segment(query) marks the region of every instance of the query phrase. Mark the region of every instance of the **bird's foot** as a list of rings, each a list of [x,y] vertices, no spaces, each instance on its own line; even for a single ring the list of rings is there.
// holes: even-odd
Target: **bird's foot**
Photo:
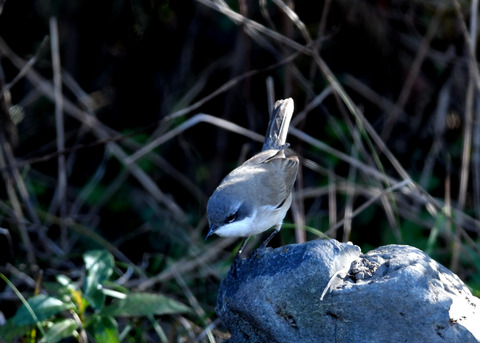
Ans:
[[[257,259],[257,255],[259,250],[263,250],[264,248],[265,247],[260,247],[256,249],[251,252],[250,251],[249,258],[249,262],[255,261]]]
[[[258,249],[263,250],[267,247],[268,244],[271,240],[280,230],[280,225],[277,225],[274,229],[273,231],[267,239],[262,242]]]

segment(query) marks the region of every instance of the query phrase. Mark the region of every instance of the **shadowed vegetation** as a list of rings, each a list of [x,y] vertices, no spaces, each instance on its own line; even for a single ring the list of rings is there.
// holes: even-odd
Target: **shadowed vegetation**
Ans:
[[[0,169],[2,180],[0,188],[0,324],[10,325],[8,340],[47,340],[110,341],[219,342],[229,337],[214,313],[218,285],[228,270],[241,239],[204,238],[208,230],[205,214],[206,201],[221,179],[238,164],[260,150],[268,119],[268,104],[275,100],[292,96],[296,104],[288,141],[302,160],[293,203],[280,234],[271,241],[271,247],[328,237],[360,245],[364,252],[381,245],[396,243],[416,246],[459,275],[478,296],[480,289],[480,82],[478,62],[478,1],[279,1],[126,1],[122,2],[6,0],[0,15]],[[253,249],[262,237],[254,238],[247,249]]]

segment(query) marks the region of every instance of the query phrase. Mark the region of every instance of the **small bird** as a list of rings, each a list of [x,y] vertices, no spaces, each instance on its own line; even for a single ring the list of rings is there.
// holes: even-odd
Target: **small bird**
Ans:
[[[237,253],[239,257],[249,237],[263,232],[274,227],[272,234],[259,247],[264,248],[275,235],[279,232],[284,218],[292,203],[292,189],[295,182],[298,170],[299,160],[297,156],[293,154],[286,155],[286,150],[289,146],[286,142],[288,130],[294,107],[293,99],[277,100],[272,111],[262,151],[252,157],[231,172],[223,179],[210,198],[207,205],[207,215],[210,227],[206,238],[214,234],[224,237],[246,237]]]

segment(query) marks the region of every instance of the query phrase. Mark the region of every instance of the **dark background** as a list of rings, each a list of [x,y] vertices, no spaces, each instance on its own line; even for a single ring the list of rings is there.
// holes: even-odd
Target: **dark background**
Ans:
[[[257,142],[208,123],[200,123],[167,141],[147,156],[135,162],[170,200],[184,212],[180,215],[154,197],[108,150],[109,141],[119,145],[130,155],[152,138],[166,133],[201,112],[228,120],[263,135],[268,121],[266,78],[272,76],[276,98],[293,97],[297,114],[330,84],[309,55],[299,53],[289,61],[284,60],[296,51],[260,33],[261,40],[254,39],[224,15],[196,1],[40,1],[6,0],[0,18],[0,35],[4,45],[25,61],[37,55],[38,59],[32,68],[45,83],[53,82],[49,19],[57,17],[64,97],[112,130],[105,141],[81,121],[65,112],[65,132],[67,188],[64,214],[56,201],[58,158],[56,151],[55,102],[25,75],[10,90],[12,104],[20,108],[25,118],[13,126],[4,110],[0,124],[13,154],[40,222],[35,222],[24,209],[23,217],[33,244],[35,263],[28,263],[25,243],[18,230],[19,217],[12,215],[12,200],[5,185],[0,183],[0,226],[9,232],[0,239],[0,257],[4,274],[11,276],[19,288],[27,294],[33,290],[12,274],[11,265],[34,278],[41,269],[46,280],[59,273],[71,274],[81,263],[80,255],[91,248],[112,248],[88,233],[94,232],[118,249],[131,262],[153,277],[175,262],[195,260],[207,252],[216,251],[213,258],[182,275],[208,313],[213,316],[217,285],[228,270],[237,241],[225,248],[217,248],[221,238],[203,239],[208,230],[205,215],[206,201],[223,176],[262,146]],[[450,1],[291,1],[291,7],[306,26],[327,65],[409,175],[434,198],[468,216],[467,220],[458,219],[456,227],[443,214],[431,215],[418,195],[400,195],[387,199],[394,213],[390,217],[379,200],[354,217],[348,239],[365,251],[380,245],[395,243],[415,245],[454,271],[476,291],[480,288],[478,244],[479,146],[471,146],[466,197],[458,199],[465,137],[468,83],[475,80],[462,30],[462,20],[469,30],[470,3],[462,1],[458,12]],[[301,215],[307,225],[325,233],[332,224],[331,203],[334,199],[337,221],[343,218],[349,197],[344,189],[352,166],[290,135],[291,146],[302,158],[314,161],[318,168],[303,167],[296,188]],[[359,127],[339,96],[330,95],[295,127],[349,156],[355,148],[360,151],[358,159],[380,171],[364,135],[362,147],[351,138]],[[273,2],[265,2],[273,27],[262,13],[258,1],[227,1],[230,8],[305,46],[304,37]],[[353,210],[375,195],[371,190],[387,186],[359,169],[353,180]],[[3,86],[13,80],[20,71],[9,55],[0,55]],[[168,116],[209,96],[227,82],[238,77],[237,83],[172,121]],[[173,280],[151,286],[150,290],[184,298]],[[402,180],[397,171],[374,144],[375,151],[386,175]],[[294,230],[286,229],[272,243],[273,247],[295,242]],[[6,297],[0,303],[7,318],[12,315],[19,302]],[[64,217],[81,226],[68,225],[64,235],[57,219]],[[473,118],[478,118],[478,89],[474,90]],[[329,236],[342,240],[345,234],[341,226]],[[302,198],[302,190],[317,191],[315,196]],[[12,163],[8,163],[2,170],[4,183]],[[299,224],[290,213],[284,222]],[[307,233],[307,240],[319,237],[313,233]],[[393,118],[395,103],[401,111]],[[75,80],[77,90],[65,78]],[[336,187],[330,198],[327,189]]]

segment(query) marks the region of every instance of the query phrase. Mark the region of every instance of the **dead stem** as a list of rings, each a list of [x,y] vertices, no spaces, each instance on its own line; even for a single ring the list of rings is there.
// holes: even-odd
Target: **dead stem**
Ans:
[[[51,17],[49,22],[50,26],[52,60],[53,78],[53,85],[55,109],[55,120],[57,137],[56,141],[57,151],[65,151],[65,136],[64,131],[63,108],[62,81],[62,77],[59,47],[57,21],[55,17]],[[58,176],[58,186],[56,190],[56,195],[50,209],[51,213],[56,212],[55,208],[59,208],[60,217],[65,218],[67,211],[67,201],[66,197],[67,189],[67,174],[64,154],[59,154],[57,158]],[[61,236],[61,245],[62,249],[66,250],[68,245],[68,235],[67,228],[62,224],[60,228]]]

